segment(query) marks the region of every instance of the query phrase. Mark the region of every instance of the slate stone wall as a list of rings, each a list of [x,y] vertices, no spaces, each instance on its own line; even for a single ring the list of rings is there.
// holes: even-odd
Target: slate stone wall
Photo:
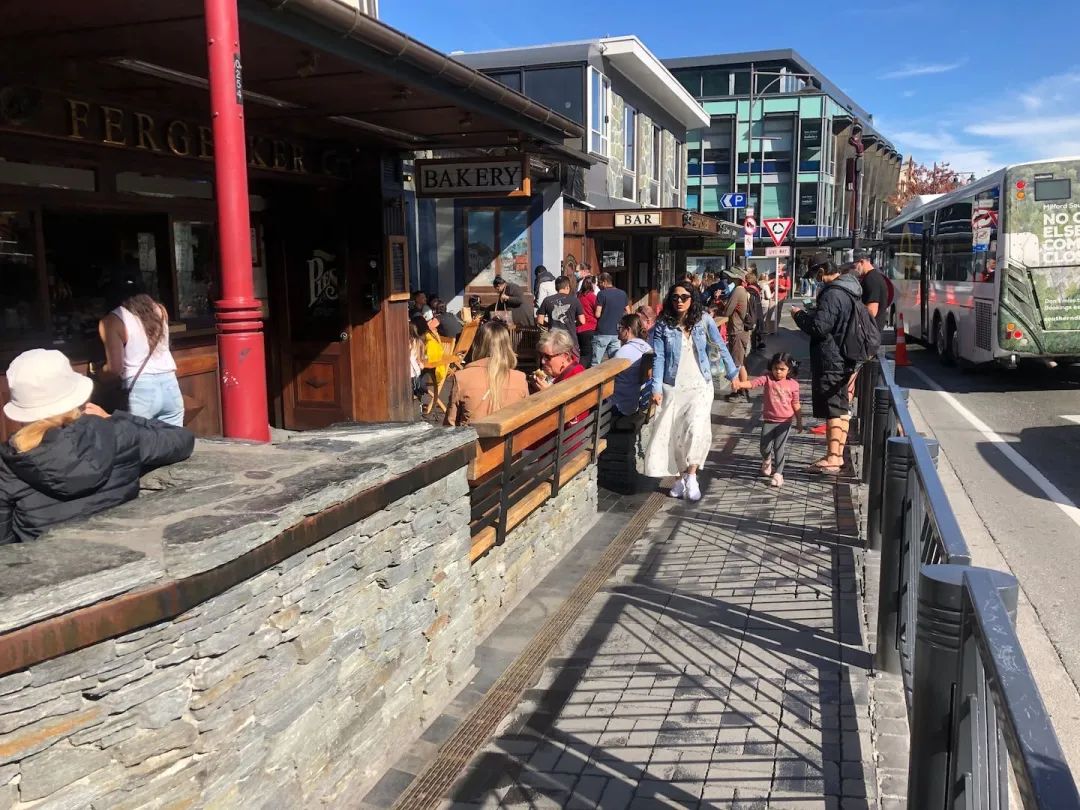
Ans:
[[[474,565],[470,566],[469,493],[464,466],[178,616],[0,678],[0,810],[13,808],[270,807],[348,806],[441,711],[473,672],[476,645],[586,531],[597,514],[596,468],[592,464]],[[285,528],[475,441],[474,432],[417,426],[352,426],[312,432],[272,447],[201,441],[193,459],[148,476],[139,500],[60,528],[31,544],[0,547],[0,634],[156,583],[208,570],[272,539]]]
[[[172,620],[126,635],[0,678],[0,809],[34,806],[76,808],[195,807],[314,807],[323,802],[343,802],[378,773],[399,741],[410,741],[436,716],[471,670],[478,632],[474,603],[475,583],[469,565],[469,498],[464,468],[422,489]],[[506,570],[505,581],[527,588],[520,570],[530,565],[520,559]],[[554,506],[552,520],[569,523]]]

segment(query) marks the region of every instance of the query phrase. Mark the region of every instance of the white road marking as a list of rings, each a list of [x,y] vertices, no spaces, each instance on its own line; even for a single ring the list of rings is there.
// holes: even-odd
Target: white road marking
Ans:
[[[1074,523],[1080,528],[1080,508],[1003,438],[926,374],[917,368],[911,367],[907,370],[914,374],[935,391],[961,416],[987,440],[993,444],[1052,502]],[[1080,416],[1067,416],[1063,418],[1080,423]]]
[[[1061,415],[1060,419],[1061,418],[1075,423],[1080,424],[1080,415]]]

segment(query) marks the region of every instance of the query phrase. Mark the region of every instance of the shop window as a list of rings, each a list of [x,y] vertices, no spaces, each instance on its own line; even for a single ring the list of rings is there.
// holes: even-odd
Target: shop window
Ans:
[[[0,290],[0,333],[6,337],[14,337],[26,331],[40,329],[40,306],[36,231],[34,215],[29,211],[0,211],[0,276],[3,280]]]
[[[491,286],[495,275],[499,275],[526,290],[531,289],[530,278],[530,247],[528,210],[523,208],[496,208],[492,209],[465,209],[464,214],[465,222],[467,286]]]
[[[610,85],[609,79],[596,70],[590,67],[590,151],[605,157],[609,156],[609,121],[608,117]]]
[[[149,175],[132,172],[120,172],[115,175],[116,188],[118,192],[138,194],[143,196],[173,198],[213,199],[213,186],[211,181]]]
[[[169,269],[167,218],[163,215],[106,215],[54,213],[46,212],[43,221],[47,272],[54,338],[60,340],[96,339],[98,320],[119,303],[117,299],[118,282],[134,274],[138,275],[146,292],[165,303],[174,317],[171,285],[166,281]]]
[[[177,305],[173,317],[189,321],[211,321],[213,314],[212,302],[215,296],[217,265],[217,244],[215,228],[211,223],[180,221],[173,223],[173,237],[175,256]],[[257,254],[253,254],[253,262],[257,263]]]
[[[524,72],[524,94],[564,116],[578,122],[583,122],[583,98],[582,67],[571,67],[539,68],[527,68]]]

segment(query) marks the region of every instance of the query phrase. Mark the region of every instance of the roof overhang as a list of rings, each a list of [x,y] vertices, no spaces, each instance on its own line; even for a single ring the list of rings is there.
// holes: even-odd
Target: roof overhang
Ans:
[[[452,148],[512,147],[531,151],[543,146],[575,150],[584,135],[582,126],[470,68],[337,0],[239,0],[245,118],[253,131],[290,132],[405,150]],[[16,82],[59,89],[71,87],[74,75],[83,89],[97,88],[95,99],[107,104],[119,99],[178,112],[184,109],[205,114],[208,109],[206,31],[201,0],[172,0],[167,4],[130,0],[100,0],[91,4],[76,0],[8,0],[0,43],[0,71]]]
[[[600,40],[599,47],[603,55],[614,67],[689,130],[706,127],[710,124],[710,117],[699,103],[674,77],[659,59],[635,36],[606,37]]]

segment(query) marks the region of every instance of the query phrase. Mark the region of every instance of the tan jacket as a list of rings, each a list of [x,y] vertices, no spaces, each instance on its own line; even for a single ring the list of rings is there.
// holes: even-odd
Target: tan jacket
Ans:
[[[484,358],[470,363],[466,367],[455,373],[451,379],[451,389],[445,424],[457,426],[467,425],[471,420],[481,418],[488,415],[492,412],[487,370],[488,359]],[[509,374],[501,396],[501,406],[504,407],[527,397],[529,392],[526,376],[523,372],[512,370]]]

